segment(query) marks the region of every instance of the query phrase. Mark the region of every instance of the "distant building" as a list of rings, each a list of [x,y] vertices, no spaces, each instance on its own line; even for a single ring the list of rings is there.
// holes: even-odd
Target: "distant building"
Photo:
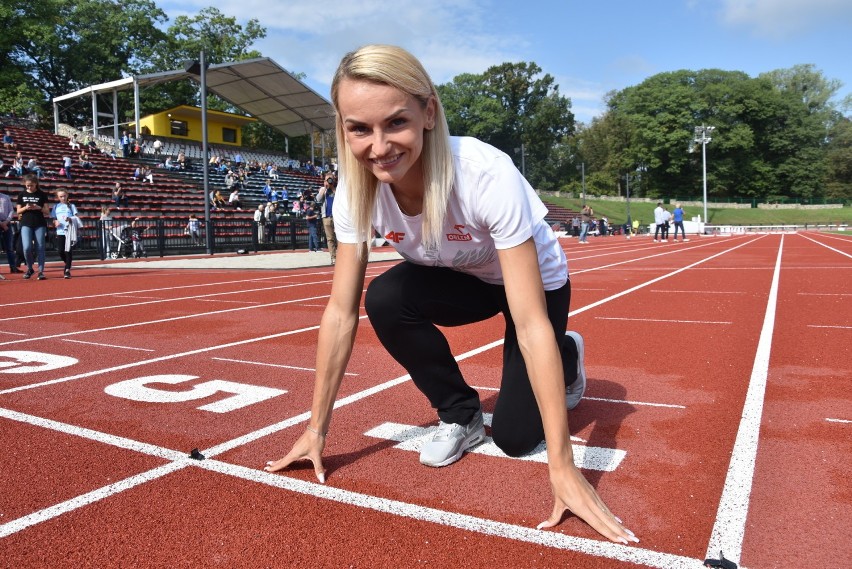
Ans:
[[[192,106],[183,105],[141,118],[139,132],[147,137],[151,136],[202,142],[201,108]],[[242,146],[242,127],[247,124],[257,122],[255,118],[208,109],[207,115],[208,131],[208,140],[209,144]],[[133,131],[136,123],[130,123],[128,130]]]

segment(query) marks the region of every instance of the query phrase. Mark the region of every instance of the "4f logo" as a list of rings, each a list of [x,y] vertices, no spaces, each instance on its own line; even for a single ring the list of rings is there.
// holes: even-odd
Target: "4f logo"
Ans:
[[[391,231],[384,236],[385,240],[391,241],[398,244],[398,243],[402,242],[405,236],[405,233]]]

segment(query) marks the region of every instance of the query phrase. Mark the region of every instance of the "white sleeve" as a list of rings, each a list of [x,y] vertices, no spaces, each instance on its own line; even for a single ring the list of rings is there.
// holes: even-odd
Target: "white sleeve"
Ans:
[[[497,249],[507,249],[517,246],[533,236],[534,228],[540,220],[545,217],[547,210],[530,185],[507,156],[503,155],[495,159],[488,169],[482,173],[476,196],[476,209],[479,213],[481,221],[488,227]]]
[[[356,228],[351,216],[351,211],[349,205],[349,192],[343,179],[341,179],[336,190],[333,207],[333,219],[335,235],[338,242],[353,244],[368,241],[368,236],[363,236],[359,239]]]

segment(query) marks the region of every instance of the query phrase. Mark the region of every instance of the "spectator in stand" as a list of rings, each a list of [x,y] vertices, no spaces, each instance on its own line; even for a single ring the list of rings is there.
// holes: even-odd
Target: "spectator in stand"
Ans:
[[[689,241],[685,234],[684,223],[684,217],[685,213],[682,208],[680,203],[676,203],[673,213],[674,228],[674,232],[673,241],[677,242],[678,230],[680,228],[681,236],[681,241],[684,242]]]
[[[318,215],[313,202],[308,202],[307,208],[305,213],[305,217],[309,233],[308,247],[311,252],[320,252],[320,245],[318,235]]]
[[[322,221],[332,265],[336,263],[337,244],[333,219],[333,205],[337,182],[336,178],[331,175],[326,175],[324,179],[324,184],[317,194],[317,203],[321,203],[321,211]]]
[[[71,279],[72,248],[77,240],[78,230],[81,226],[76,207],[68,201],[68,193],[64,190],[58,190],[56,194],[59,202],[53,206],[50,215],[56,230],[56,245],[60,258],[64,264],[64,279]]]
[[[14,221],[16,214],[10,197],[4,193],[0,193],[0,241],[4,248],[10,269],[10,273],[21,273],[22,271],[18,267],[18,263],[16,259],[15,246],[14,244],[15,240]]]
[[[73,133],[69,138],[69,145],[72,150],[80,150],[81,146],[76,133]]]
[[[257,238],[258,243],[264,243],[264,228],[265,224],[264,215],[264,204],[259,204],[257,209],[254,213],[253,218],[256,230]]]
[[[6,174],[7,178],[11,176],[19,178],[23,176],[24,172],[24,161],[22,155],[20,151],[18,151],[15,156],[9,169]]]
[[[142,170],[142,180],[150,182],[153,186],[154,183],[153,172],[151,168],[146,166]]]
[[[81,168],[86,169],[90,169],[94,168],[94,164],[90,160],[88,155],[84,149],[80,154],[78,159],[78,163]]]
[[[129,157],[131,150],[131,139],[129,133],[126,131],[124,131],[122,136],[120,139],[120,144],[122,152],[122,156],[125,158]]]
[[[27,168],[26,166],[28,172],[33,173],[40,179],[42,176],[43,172],[41,167],[38,163],[37,157],[32,157],[27,163]]]
[[[163,143],[157,138],[156,137],[152,145],[153,151],[155,156],[159,156],[161,154],[162,150]]]
[[[302,204],[301,200],[293,200],[292,209],[292,213],[295,217],[300,218],[301,216],[302,211],[301,204]]]
[[[267,202],[271,202],[274,191],[272,188],[270,181],[267,181],[262,189],[263,194]]]
[[[3,147],[7,149],[16,149],[16,144],[14,139],[9,130],[5,130],[4,135],[2,139]]]
[[[217,189],[211,192],[211,198],[213,209],[221,208],[227,205],[227,203],[220,190]]]
[[[116,182],[112,192],[112,197],[115,205],[117,209],[120,209],[122,206],[127,207],[128,203],[128,199],[125,191],[120,182]]]
[[[242,205],[238,189],[234,189],[230,194],[228,202],[231,207],[236,210],[242,210],[241,204]]]
[[[279,181],[278,167],[273,164],[269,164],[267,168],[267,172],[268,178],[274,181]]]
[[[38,280],[44,280],[45,252],[45,245],[47,225],[46,220],[50,214],[47,194],[39,188],[38,178],[32,174],[23,175],[24,190],[18,194],[16,210],[20,220],[23,254],[27,269],[23,279],[30,279],[34,273],[33,266],[37,259],[39,269]],[[35,255],[33,251],[33,244],[34,240],[36,248]]]
[[[187,166],[187,160],[184,151],[180,150],[178,153],[176,160],[179,170],[185,170]]]
[[[72,176],[72,166],[73,162],[70,156],[63,156],[63,166],[64,174],[69,181],[73,179]]]
[[[173,160],[171,156],[167,156],[164,163],[164,168],[170,171],[175,171],[180,169],[180,166],[176,164]]]
[[[243,166],[243,160],[242,156],[240,152],[237,152],[234,157],[235,169],[240,170]]]

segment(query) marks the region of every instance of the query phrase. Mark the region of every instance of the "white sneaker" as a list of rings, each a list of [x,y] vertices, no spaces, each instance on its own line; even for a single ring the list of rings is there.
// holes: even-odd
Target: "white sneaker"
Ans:
[[[420,462],[425,465],[435,467],[441,467],[451,464],[459,459],[466,450],[485,440],[485,433],[482,414],[481,410],[478,410],[469,425],[463,425],[452,423],[445,423],[441,421],[431,440],[425,443],[421,449]]]
[[[565,335],[569,337],[575,342],[577,349],[577,378],[574,383],[566,387],[566,404],[568,411],[577,407],[583,397],[586,387],[586,376],[584,364],[584,341],[582,337],[578,332],[572,331],[567,331]]]

